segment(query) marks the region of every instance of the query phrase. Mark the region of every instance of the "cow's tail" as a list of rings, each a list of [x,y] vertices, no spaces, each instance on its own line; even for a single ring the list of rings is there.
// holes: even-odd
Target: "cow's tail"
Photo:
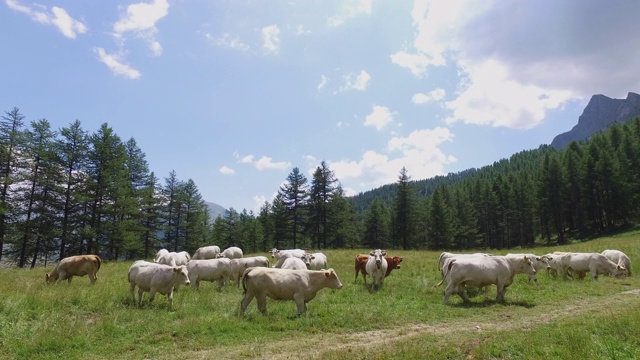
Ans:
[[[95,255],[96,263],[97,261],[97,266],[96,271],[100,269],[101,263],[101,258],[97,255]]]
[[[438,287],[442,285],[449,274],[451,268],[455,262],[455,259],[452,259],[452,260],[448,262],[447,267],[442,269],[442,279],[438,284],[434,285],[434,287]]]
[[[243,294],[246,294],[247,289],[246,286],[246,282],[249,276],[248,277],[249,273],[253,270],[253,267],[248,267],[250,268],[245,269],[243,273],[242,278]]]

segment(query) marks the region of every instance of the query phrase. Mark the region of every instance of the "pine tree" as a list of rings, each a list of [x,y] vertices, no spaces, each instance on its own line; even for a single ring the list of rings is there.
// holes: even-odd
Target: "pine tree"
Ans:
[[[390,222],[388,210],[383,202],[379,198],[375,198],[369,210],[365,213],[364,235],[362,243],[365,247],[373,249],[380,249],[388,247],[389,241],[389,222]]]
[[[394,203],[394,212],[393,216],[394,220],[392,229],[393,233],[393,239],[400,239],[400,245],[402,249],[406,250],[415,245],[413,242],[416,226],[415,222],[416,218],[415,207],[415,192],[410,182],[410,178],[405,167],[400,170],[400,175],[397,184],[397,188]]]
[[[328,223],[327,225],[328,209],[333,199],[333,194],[335,190],[334,184],[336,181],[334,174],[328,167],[328,166],[323,160],[320,166],[318,166],[314,172],[309,193],[309,203],[308,220],[312,241],[316,248],[326,248],[328,235],[327,231]]]
[[[351,203],[345,197],[342,187],[338,185],[334,191],[332,196],[333,200],[331,202],[328,209],[328,217],[327,221],[328,233],[326,247],[341,248],[354,248],[357,244],[358,237],[355,216]]]
[[[448,189],[447,185],[442,185],[437,187],[431,197],[428,224],[429,222],[429,232],[428,236],[431,249],[437,250],[451,248],[454,231],[454,220],[452,210],[449,205],[448,199]]]
[[[281,186],[278,192],[287,210],[287,214],[290,220],[292,244],[294,248],[300,246],[304,247],[304,240],[301,235],[301,230],[306,221],[305,216],[305,207],[307,206],[308,194],[306,186],[307,179],[296,166],[288,176],[286,183]]]

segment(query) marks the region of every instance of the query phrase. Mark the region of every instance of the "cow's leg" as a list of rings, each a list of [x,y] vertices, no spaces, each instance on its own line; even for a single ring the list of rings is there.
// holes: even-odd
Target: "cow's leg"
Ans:
[[[458,285],[456,291],[457,289],[457,294],[462,298],[465,303],[467,303],[471,302],[466,293],[465,288],[466,288],[464,284],[460,284],[462,285]]]
[[[152,289],[150,290],[149,301],[149,305],[150,307],[155,297],[156,290]]]
[[[218,285],[216,290],[219,291],[221,291],[222,288],[225,284],[224,277],[222,277],[218,279],[217,282]]]
[[[267,301],[266,296],[266,294],[259,294],[256,296],[258,308],[261,313],[266,316],[268,313],[266,305]]]
[[[72,275],[68,275],[67,280],[67,281],[69,285],[72,281],[73,276]]]
[[[172,306],[173,300],[173,288],[167,295],[168,301],[170,306]]]
[[[136,286],[134,282],[131,282],[130,285],[130,290],[132,298],[133,304],[135,304],[135,288]]]
[[[252,301],[254,296],[251,291],[247,291],[245,294],[244,298],[241,301],[240,305],[241,305],[239,314],[240,316],[244,315],[245,312],[248,306],[251,302]]]
[[[143,295],[144,291],[142,288],[139,288],[138,291],[138,306],[141,306],[142,304]],[[135,299],[134,300],[135,302]]]
[[[507,286],[505,286],[502,284],[498,284],[497,287],[497,296],[496,300],[499,302],[503,302],[504,301],[504,297],[507,290]]]
[[[297,306],[297,312],[289,318],[294,318],[298,317],[304,313],[306,312],[307,308],[306,304],[304,300],[304,294],[300,293],[295,293],[293,297],[295,302]]]
[[[445,290],[444,300],[443,304],[444,302],[445,305],[449,303],[448,302],[449,297],[453,294],[455,289],[456,289],[456,286],[450,281]]]

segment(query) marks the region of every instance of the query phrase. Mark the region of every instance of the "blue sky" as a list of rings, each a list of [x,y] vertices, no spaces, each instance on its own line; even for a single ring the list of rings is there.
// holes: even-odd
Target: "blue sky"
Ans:
[[[181,180],[194,179],[204,199],[229,208],[258,211],[263,202],[270,201],[295,166],[310,180],[313,171],[324,159],[349,196],[396,181],[403,166],[414,181],[487,165],[512,154],[550,143],[555,135],[571,130],[593,93],[624,99],[628,92],[640,92],[640,21],[640,2],[631,1],[557,0],[527,1],[347,1],[316,0],[292,1],[159,0],[138,2],[69,0],[59,1],[5,0],[0,12],[2,54],[0,61],[2,112],[18,107],[28,121],[46,118],[56,130],[77,120],[92,134],[106,121],[125,142],[133,136],[162,184],[173,169]]]

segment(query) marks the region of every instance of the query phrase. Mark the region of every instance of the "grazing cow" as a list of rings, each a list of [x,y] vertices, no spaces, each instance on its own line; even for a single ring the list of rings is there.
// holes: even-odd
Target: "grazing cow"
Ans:
[[[185,250],[180,252],[169,252],[165,254],[158,259],[157,263],[172,266],[177,266],[186,265],[191,259],[190,255]]]
[[[301,257],[305,252],[304,250],[300,249],[295,249],[279,250],[276,248],[274,248],[270,251],[272,258],[279,259],[285,254],[291,254],[296,257]]]
[[[540,256],[533,254],[507,254],[506,256],[514,257],[516,258],[520,258],[523,256],[527,256],[530,260],[537,273],[542,269],[546,269],[547,271],[550,269],[549,260],[546,256]],[[532,279],[537,286],[539,284],[535,274],[529,274],[528,280],[530,283]]]
[[[444,300],[444,304],[447,304],[450,296],[455,292],[466,302],[471,302],[464,291],[466,286],[482,287],[494,284],[497,286],[497,296],[496,300],[500,302],[504,301],[504,297],[507,289],[513,282],[515,275],[520,273],[535,274],[536,271],[527,255],[520,258],[501,256],[491,256],[489,257],[461,258],[455,258],[451,260],[443,270],[448,283],[445,293]]]
[[[625,267],[627,276],[631,276],[631,263],[630,259],[624,252],[617,250],[604,250],[601,254],[608,258],[610,260],[616,263]]]
[[[307,311],[307,303],[316,297],[317,292],[324,288],[341,289],[342,285],[333,269],[323,270],[294,270],[254,267],[246,270],[243,275],[242,281],[245,296],[241,301],[241,305],[239,313],[241,317],[255,296],[257,299],[257,305],[259,310],[263,315],[267,315],[266,298],[268,297],[275,300],[292,300],[296,302],[297,307],[297,311],[292,317],[297,317]]]
[[[445,279],[444,272],[444,268],[449,266],[452,261],[459,258],[470,259],[488,257],[492,256],[491,254],[483,253],[473,253],[469,254],[463,253],[456,253],[442,252],[439,257],[438,262],[438,267],[440,271],[442,276],[441,281],[433,287],[439,287],[444,283]]]
[[[51,272],[45,274],[46,283],[48,284],[52,282],[56,283],[60,280],[66,280],[71,283],[73,276],[80,276],[89,275],[90,283],[93,284],[97,281],[97,273],[101,264],[101,258],[97,255],[77,255],[63,258]]]
[[[626,271],[625,267],[610,260],[606,256],[599,253],[569,253],[561,256],[560,261],[560,273],[565,274],[575,273],[578,277],[583,278],[585,274],[589,272],[591,275],[593,280],[597,280],[599,274],[604,274],[611,275],[617,278],[624,278]]]
[[[210,245],[212,246],[206,246],[198,248],[191,259],[195,260],[214,259],[218,257],[218,256],[221,252],[219,246],[215,245]]]
[[[388,268],[388,264],[385,258],[386,254],[386,250],[376,249],[378,250],[371,251],[370,255],[365,267],[366,271],[371,277],[372,282],[371,289],[376,290],[380,289],[383,285],[386,272]],[[365,286],[366,284],[366,277],[365,280]]]
[[[307,266],[302,259],[295,257],[287,257],[283,263],[280,269],[301,270],[306,270]]]
[[[327,259],[326,255],[320,252],[310,254],[306,253],[300,258],[304,261],[305,265],[306,263],[306,268],[310,270],[316,270],[327,269]]]
[[[357,280],[358,274],[361,272],[366,284],[366,276],[368,275],[366,271],[366,265],[370,256],[366,254],[357,254],[355,261],[355,273],[354,284]],[[387,270],[385,274],[385,278],[389,276],[392,270],[400,269],[400,264],[404,258],[396,256],[391,257],[389,256],[385,256],[385,260],[387,261]]]
[[[233,259],[230,261],[231,273],[231,278],[235,283],[237,288],[239,288],[241,278],[245,270],[250,267],[269,267],[269,259],[264,256],[255,256],[251,257],[246,257],[237,259]]]
[[[243,256],[243,251],[238,247],[230,247],[222,251],[218,257],[233,259],[242,258]]]
[[[296,257],[294,258],[302,259],[305,253],[303,251],[299,256],[295,254],[299,254],[296,252],[284,252],[278,255],[280,256],[278,257],[276,262],[273,266],[273,268],[282,268],[283,265],[286,260],[286,259]]]
[[[157,251],[154,261],[156,263],[158,263],[159,259],[166,254],[170,252],[166,249],[164,248]]]
[[[189,279],[195,288],[199,289],[200,281],[207,281],[212,282],[217,281],[218,285],[217,290],[220,291],[223,286],[229,284],[229,280],[231,276],[231,259],[223,258],[217,258],[219,259],[191,260],[187,265],[187,269],[189,273]]]
[[[141,306],[144,292],[149,292],[149,306],[153,301],[156,293],[166,295],[170,306],[172,305],[174,288],[179,285],[190,285],[188,270],[185,265],[177,266],[171,266],[149,262],[142,260],[138,260],[131,265],[128,272],[128,280],[130,284],[130,290],[133,301],[135,304],[135,290],[138,286],[138,305]]]

